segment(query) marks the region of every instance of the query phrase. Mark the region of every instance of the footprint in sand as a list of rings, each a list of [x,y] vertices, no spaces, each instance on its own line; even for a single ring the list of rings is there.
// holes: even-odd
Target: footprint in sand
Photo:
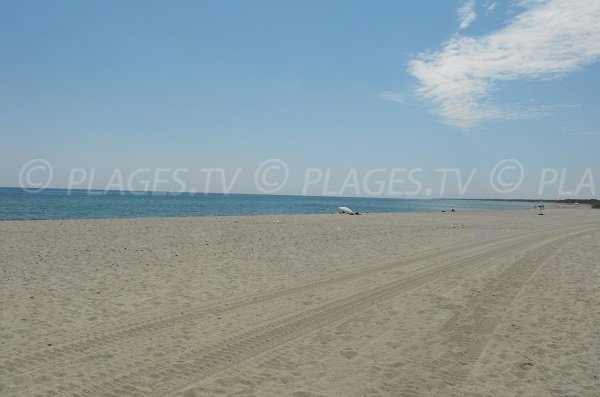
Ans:
[[[353,350],[344,350],[340,352],[345,358],[350,359],[351,359],[357,356],[358,354],[359,353]]]

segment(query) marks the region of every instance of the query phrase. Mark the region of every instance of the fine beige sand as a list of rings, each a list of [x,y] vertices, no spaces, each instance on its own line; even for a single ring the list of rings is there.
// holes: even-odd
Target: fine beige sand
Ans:
[[[534,209],[503,212],[339,215],[0,222],[0,396],[11,396],[414,396],[600,396],[600,211],[582,207],[550,208],[540,217]]]

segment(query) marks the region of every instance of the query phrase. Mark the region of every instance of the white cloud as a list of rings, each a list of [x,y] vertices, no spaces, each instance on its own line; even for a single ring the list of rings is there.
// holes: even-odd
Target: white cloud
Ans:
[[[475,7],[475,0],[467,0],[457,11],[459,19],[459,29],[463,29],[467,28],[470,24],[476,20],[477,16],[474,9]]]
[[[574,131],[571,132],[572,135],[587,136],[596,136],[600,135],[600,131],[596,130],[592,130],[583,128],[579,128]]]
[[[402,93],[392,92],[383,92],[378,95],[380,99],[382,99],[402,104],[406,103],[404,95]]]
[[[552,0],[538,1],[523,3],[526,9],[500,30],[481,37],[457,36],[451,39],[437,52],[421,54],[409,64],[409,71],[419,80],[418,95],[435,103],[444,122],[463,128],[468,128],[483,120],[509,116],[504,109],[492,104],[490,98],[496,82],[520,79],[546,79],[560,77],[600,58],[600,0]]]
[[[486,11],[486,15],[490,14],[494,10],[496,6],[496,2],[492,2],[488,4]]]

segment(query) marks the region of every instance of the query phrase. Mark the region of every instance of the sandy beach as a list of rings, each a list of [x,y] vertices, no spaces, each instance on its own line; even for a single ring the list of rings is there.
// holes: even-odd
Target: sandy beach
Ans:
[[[567,206],[550,208],[540,217],[535,209],[496,212],[369,214],[359,216],[325,215],[0,222],[0,395],[5,396],[396,396],[600,396],[600,210]]]

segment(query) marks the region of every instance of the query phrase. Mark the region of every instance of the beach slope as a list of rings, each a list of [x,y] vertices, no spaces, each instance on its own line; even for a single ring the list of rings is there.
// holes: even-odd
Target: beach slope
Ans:
[[[530,395],[534,396],[597,395],[600,388],[600,244],[600,211],[582,208],[549,208],[542,217],[534,210],[461,213],[368,214],[361,216],[327,215],[0,222],[0,395],[212,396],[217,395],[293,396]]]

